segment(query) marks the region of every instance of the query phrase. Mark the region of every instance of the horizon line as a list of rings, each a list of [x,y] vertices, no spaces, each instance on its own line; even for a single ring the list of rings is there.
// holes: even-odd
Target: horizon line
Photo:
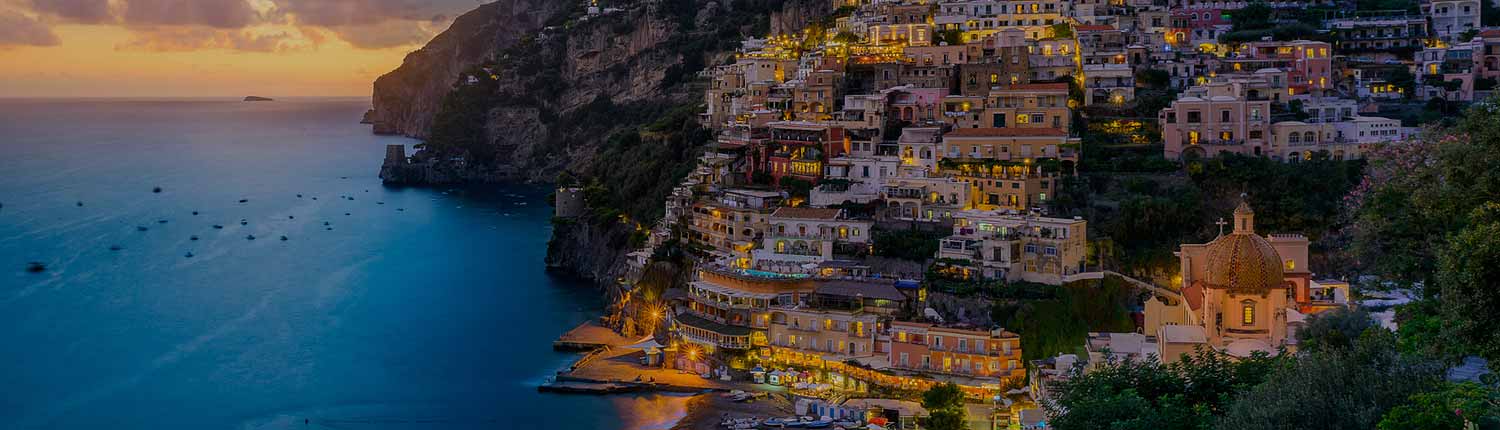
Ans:
[[[85,95],[55,95],[33,96],[14,96],[0,95],[0,100],[220,100],[224,99],[241,100],[249,96],[266,97],[275,100],[318,99],[338,99],[371,98],[371,95],[307,95],[285,96],[250,94],[252,95],[214,95],[192,96],[134,96],[122,95],[118,96],[106,95],[97,96]]]

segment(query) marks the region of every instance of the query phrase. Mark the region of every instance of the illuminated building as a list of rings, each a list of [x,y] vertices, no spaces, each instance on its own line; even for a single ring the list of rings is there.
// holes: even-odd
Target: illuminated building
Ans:
[[[949,276],[970,279],[990,279],[1034,282],[1058,285],[1063,284],[1066,276],[1080,273],[1087,256],[1087,222],[1077,218],[1069,219],[1043,217],[1030,214],[1015,214],[992,211],[969,210],[955,213],[953,234],[942,240],[936,258],[953,263],[941,263],[939,271]]]
[[[892,368],[937,373],[953,374],[980,378],[1019,379],[1024,377],[1026,371],[1022,361],[1020,336],[999,328],[989,330],[972,327],[946,326],[915,322],[893,321],[890,325],[890,340],[889,361]]]
[[[782,178],[791,177],[815,183],[823,178],[825,162],[844,153],[844,130],[840,127],[820,122],[788,121],[769,122],[770,136],[761,147],[756,157],[761,161],[753,167],[769,174],[773,181],[779,184]]]
[[[1249,155],[1265,155],[1269,154],[1270,102],[1266,96],[1247,94],[1242,83],[1230,83],[1226,82],[1194,87],[1188,90],[1167,109],[1163,109],[1158,115],[1164,146],[1164,156],[1169,159],[1188,157],[1212,157],[1224,151]]]
[[[824,208],[780,207],[768,219],[768,225],[761,248],[754,251],[754,265],[758,268],[783,273],[806,273],[805,264],[814,264],[835,259],[835,254],[841,254],[842,247],[853,246],[857,247],[869,242],[873,221],[850,219],[842,209]]]
[[[712,201],[701,201],[693,204],[687,237],[691,242],[703,246],[723,261],[740,268],[749,267],[750,253],[758,244],[768,224],[769,215],[780,205],[783,197],[780,192],[738,189],[724,190],[719,199]]]
[[[1166,302],[1155,296],[1147,302],[1146,329],[1157,335],[1160,359],[1169,364],[1201,346],[1235,357],[1247,357],[1256,351],[1276,355],[1278,347],[1296,351],[1295,331],[1306,322],[1306,315],[1347,305],[1347,284],[1330,281],[1314,281],[1308,269],[1308,239],[1300,235],[1278,234],[1262,236],[1255,232],[1254,211],[1243,201],[1234,212],[1232,223],[1220,223],[1221,235],[1207,244],[1183,244],[1177,254],[1181,264],[1180,296],[1171,292]],[[1222,230],[1226,224],[1232,229],[1226,235]]]

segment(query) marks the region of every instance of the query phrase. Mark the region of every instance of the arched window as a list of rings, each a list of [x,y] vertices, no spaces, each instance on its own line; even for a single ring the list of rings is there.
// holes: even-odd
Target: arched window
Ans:
[[[1288,135],[1288,143],[1300,143],[1301,141],[1300,134],[1296,132],[1293,132]]]
[[[1284,264],[1286,272],[1287,271],[1294,271],[1296,268],[1296,264],[1294,260],[1289,259],[1287,260],[1286,260]]]
[[[784,240],[780,240],[776,242],[776,253],[785,253],[786,251],[787,242]]]
[[[1253,325],[1255,322],[1255,302],[1248,300],[1241,302],[1242,308],[1242,321],[1243,325]]]
[[[1304,133],[1303,141],[1309,143],[1315,143],[1317,140],[1315,133],[1311,131],[1308,131]]]

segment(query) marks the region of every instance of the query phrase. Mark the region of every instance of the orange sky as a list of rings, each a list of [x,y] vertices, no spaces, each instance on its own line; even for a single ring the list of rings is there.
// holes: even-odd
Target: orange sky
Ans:
[[[398,66],[406,53],[421,46],[456,16],[479,4],[473,0],[0,0],[0,97],[135,97],[350,96],[369,97],[374,78]],[[207,3],[226,3],[233,7],[249,6],[241,15],[221,14],[222,7],[192,9]],[[107,9],[66,9],[93,1]]]

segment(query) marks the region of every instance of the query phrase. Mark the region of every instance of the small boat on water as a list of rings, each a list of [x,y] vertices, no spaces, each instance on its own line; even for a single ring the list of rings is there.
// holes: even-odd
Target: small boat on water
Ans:
[[[248,199],[241,199],[237,202],[242,203],[247,203],[248,201]]]
[[[212,226],[215,229],[221,229],[225,228],[221,225],[216,224]]]
[[[29,262],[27,265],[27,272],[32,273],[40,273],[46,271],[47,267],[45,263],[39,262]]]
[[[119,251],[123,249],[123,247],[119,245],[111,245],[108,249],[111,251]]]
[[[189,237],[191,241],[195,241],[199,240],[199,237],[197,235],[193,235]]]
[[[280,236],[280,240],[283,241],[287,241],[288,239],[288,237],[283,235],[284,236]]]
[[[833,420],[828,417],[820,417],[822,418],[812,421],[806,422],[805,425],[806,428],[827,428],[833,424]]]
[[[191,252],[187,252],[184,257],[187,258],[193,258],[194,256],[195,255]]]
[[[252,241],[256,239],[254,235],[247,235],[246,238],[248,240],[252,240]]]
[[[767,419],[763,424],[768,427],[791,428],[804,428],[810,423],[814,421],[811,417],[788,417],[784,418],[775,418]]]
[[[150,230],[147,227],[143,226],[137,226],[137,231],[138,231],[142,232]]]

